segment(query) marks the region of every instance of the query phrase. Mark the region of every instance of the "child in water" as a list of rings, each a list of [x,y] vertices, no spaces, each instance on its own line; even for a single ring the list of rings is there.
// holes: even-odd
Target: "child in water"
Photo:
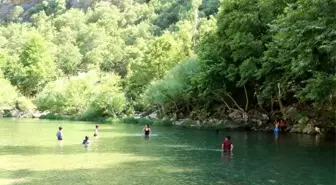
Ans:
[[[61,141],[63,140],[63,138],[62,129],[63,129],[60,125],[59,130],[56,135],[58,140]]]
[[[85,139],[84,139],[82,144],[87,145],[91,142],[89,142],[89,137],[87,136],[85,136]]]
[[[97,124],[94,132],[94,137],[97,137],[98,135],[98,130],[99,126]]]

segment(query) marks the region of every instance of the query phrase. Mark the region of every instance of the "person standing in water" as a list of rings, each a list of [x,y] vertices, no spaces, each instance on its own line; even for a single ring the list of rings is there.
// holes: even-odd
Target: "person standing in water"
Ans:
[[[145,136],[149,136],[151,133],[151,128],[150,130],[149,125],[145,125],[143,129],[143,134],[144,132]]]
[[[232,152],[233,150],[233,145],[231,141],[230,140],[230,136],[229,136],[225,137],[225,138],[222,144],[222,151],[225,152]]]
[[[278,134],[279,130],[279,124],[278,119],[275,120],[275,124],[274,133],[277,134]]]
[[[85,138],[82,143],[82,144],[87,145],[90,143],[89,138],[88,136],[85,136]]]
[[[62,129],[63,129],[60,125],[59,130],[56,135],[58,140],[61,141],[63,140],[63,136]]]
[[[98,135],[98,130],[99,126],[97,124],[94,132],[94,137],[97,137]]]

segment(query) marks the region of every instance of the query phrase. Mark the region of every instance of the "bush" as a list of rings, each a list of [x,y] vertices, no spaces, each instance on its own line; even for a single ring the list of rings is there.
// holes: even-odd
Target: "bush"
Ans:
[[[38,94],[36,102],[37,105],[40,110],[46,110],[56,114],[71,115],[82,120],[89,120],[105,117],[115,117],[123,112],[126,104],[126,99],[119,85],[120,77],[113,75],[106,75],[101,78],[100,74],[94,71],[90,71],[90,72],[73,77],[69,79],[67,78],[52,82],[47,85],[42,92]]]
[[[23,96],[22,96],[18,98],[17,103],[18,107],[17,107],[20,111],[27,112],[31,112],[36,109],[36,105],[32,102],[33,101]]]
[[[6,110],[14,109],[15,107],[16,102],[19,96],[17,91],[15,87],[13,87],[9,81],[3,78],[3,77],[0,70],[0,73],[0,110],[8,109]]]

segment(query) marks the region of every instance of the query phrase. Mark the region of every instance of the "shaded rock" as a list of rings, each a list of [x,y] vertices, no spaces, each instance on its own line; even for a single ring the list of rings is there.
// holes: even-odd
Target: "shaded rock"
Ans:
[[[292,133],[302,133],[302,132],[304,128],[304,126],[297,124],[298,125],[293,125],[293,126],[290,131]]]
[[[305,128],[303,129],[302,133],[307,134],[313,135],[317,133],[315,129],[311,124],[307,124]]]
[[[49,111],[39,112],[41,111],[36,111],[32,113],[32,117],[35,118],[41,118],[39,117],[44,116],[50,113]]]
[[[233,112],[229,114],[229,117],[232,119],[242,119],[243,118],[241,112],[239,111],[233,111]]]
[[[296,107],[287,107],[285,110],[288,118],[293,119],[295,118],[298,113],[298,111]]]
[[[308,117],[303,117],[297,122],[300,124],[304,124],[308,123],[309,119]]]
[[[189,127],[194,124],[195,125],[197,124],[192,121],[193,120],[187,119],[180,119],[180,120],[173,122],[173,125],[185,127]]]
[[[147,118],[152,119],[157,119],[157,113],[155,112],[152,113],[147,116]]]
[[[12,110],[10,111],[8,116],[11,117],[20,117],[20,115],[21,115],[19,111],[15,109],[16,110]]]

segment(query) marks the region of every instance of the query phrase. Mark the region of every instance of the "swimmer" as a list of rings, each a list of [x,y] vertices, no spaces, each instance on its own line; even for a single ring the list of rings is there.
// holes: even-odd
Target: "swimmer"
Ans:
[[[233,145],[231,141],[230,140],[230,136],[229,136],[225,137],[225,138],[222,144],[222,151],[225,152],[232,152],[233,150]]]
[[[151,133],[151,128],[150,130],[149,125],[145,125],[143,129],[143,134],[144,132],[145,136],[149,136]]]
[[[59,130],[56,135],[58,140],[61,141],[63,140],[63,136],[62,129],[63,129],[60,125]]]
[[[216,134],[220,134],[220,132],[217,128],[216,130]]]
[[[87,145],[90,143],[89,138],[88,136],[85,136],[85,138],[82,143],[82,144]]]
[[[98,125],[94,126],[96,127],[94,133],[94,137],[97,137],[98,135],[98,130],[99,126]]]

